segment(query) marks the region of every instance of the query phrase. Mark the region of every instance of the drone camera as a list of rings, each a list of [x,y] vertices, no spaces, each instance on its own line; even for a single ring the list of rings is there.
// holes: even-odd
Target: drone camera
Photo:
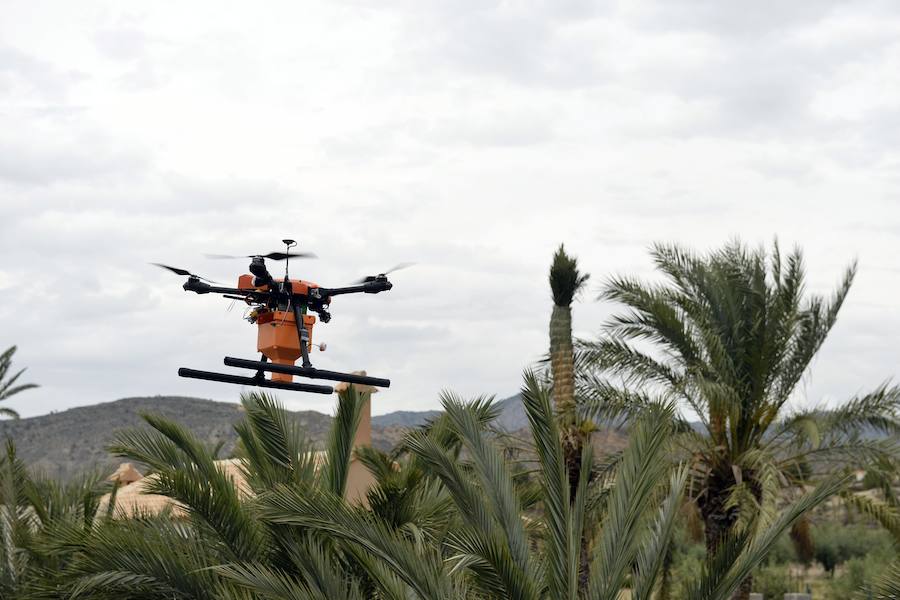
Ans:
[[[266,267],[262,258],[258,257],[254,257],[249,268],[251,272],[255,277],[252,284],[256,287],[261,287],[274,284],[274,280]]]

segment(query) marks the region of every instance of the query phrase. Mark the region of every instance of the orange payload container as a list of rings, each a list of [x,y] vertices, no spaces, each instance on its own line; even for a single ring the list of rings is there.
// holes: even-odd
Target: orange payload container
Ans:
[[[258,339],[257,343],[258,351],[265,355],[273,363],[293,366],[295,362],[301,355],[300,344],[293,312],[275,310],[261,314],[257,320],[258,332]],[[317,318],[312,315],[303,315],[303,325],[307,332],[309,340],[308,351],[312,350],[312,330]],[[292,375],[279,373],[271,373],[271,380],[290,382],[294,379]]]

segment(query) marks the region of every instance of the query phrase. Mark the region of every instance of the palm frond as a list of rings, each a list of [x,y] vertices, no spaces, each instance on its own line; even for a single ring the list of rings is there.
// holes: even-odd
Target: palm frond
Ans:
[[[26,369],[21,370],[11,377],[7,378],[7,374],[11,366],[13,357],[17,349],[17,346],[11,346],[0,355],[0,401],[5,400],[23,391],[39,387],[37,384],[25,384],[13,387],[16,382]],[[19,417],[12,409],[7,409],[6,416]]]
[[[900,561],[895,561],[877,580],[873,582],[873,595],[870,597],[877,600],[895,600],[900,597]],[[861,593],[858,597],[862,597]]]
[[[539,575],[539,569],[530,556],[528,539],[520,516],[521,506],[503,456],[485,439],[482,429],[475,413],[462,404],[451,402],[444,404],[444,409],[457,431],[472,459],[473,471],[480,482],[483,495],[481,501],[486,503],[492,518],[499,526],[509,555],[518,572],[518,577],[527,584],[522,586],[523,597],[537,597],[537,586],[533,578]]]
[[[632,578],[633,583],[632,600],[650,600],[654,586],[668,552],[675,524],[676,517],[680,508],[688,471],[686,467],[682,467],[671,473],[669,481],[669,491],[651,528],[650,534],[643,544],[638,554]]]
[[[615,486],[607,502],[606,522],[596,547],[596,553],[592,562],[589,589],[590,598],[615,599],[623,585],[629,568],[633,561],[640,544],[640,524],[656,496],[655,492],[665,476],[667,468],[663,453],[671,431],[672,406],[645,414],[633,430],[616,478]]]
[[[149,465],[156,475],[146,486],[147,492],[167,496],[178,502],[200,526],[205,526],[217,534],[237,559],[252,560],[261,552],[263,531],[243,505],[233,479],[215,461],[211,450],[190,432],[173,421],[155,415],[144,415],[144,419],[153,429],[132,429],[118,432],[110,449],[113,453]]]
[[[383,524],[374,520],[364,512],[352,509],[332,494],[312,489],[302,490],[280,486],[261,497],[260,510],[263,517],[271,523],[308,529],[352,543],[379,559],[421,599],[432,599],[455,598],[456,594],[450,580],[444,572],[441,557],[434,553],[422,550]]]
[[[307,544],[304,554],[303,577],[299,578],[266,564],[256,563],[233,563],[215,567],[215,571],[236,584],[263,598],[274,600],[332,600],[336,598],[351,600],[362,600],[358,582],[339,570],[339,566],[331,563],[323,551],[312,544]]]
[[[900,509],[896,507],[867,496],[854,493],[848,490],[844,490],[841,494],[842,499],[846,505],[871,518],[876,521],[893,536],[897,544],[900,544]]]
[[[147,520],[139,519],[122,522],[111,521],[87,533],[81,529],[58,529],[60,547],[74,550],[76,559],[66,570],[65,576],[69,583],[68,591],[73,598],[115,598],[156,597],[210,600],[218,598],[219,581],[210,569],[210,551],[205,540],[197,536],[188,529],[168,519],[161,518]]]
[[[900,435],[900,386],[885,382],[870,392],[853,398],[835,409],[819,413],[825,435],[849,436],[853,435],[878,433],[893,436]]]
[[[758,532],[751,538],[744,536],[726,541],[722,546],[721,555],[718,559],[714,558],[701,577],[690,589],[688,598],[692,600],[727,600],[740,584],[765,557],[780,536],[788,530],[796,520],[841,490],[849,480],[848,476],[840,474],[828,479],[802,497],[787,509],[769,526]]]
[[[278,484],[309,484],[315,475],[315,459],[312,445],[302,433],[297,423],[291,419],[280,403],[271,395],[255,392],[241,396],[246,418],[234,426],[239,438],[238,453],[242,460],[242,470],[247,481],[256,492],[260,493]]]
[[[322,467],[321,474],[325,487],[336,495],[343,497],[353,453],[353,445],[363,408],[368,399],[365,394],[361,394],[355,385],[351,385],[339,393],[338,407],[326,443],[326,462]]]
[[[573,599],[577,597],[578,566],[578,544],[572,537],[576,535],[579,542],[581,530],[573,531],[570,504],[569,479],[558,429],[547,390],[541,386],[533,372],[525,372],[525,383],[521,391],[526,415],[529,421],[541,469],[544,507],[549,537],[546,547],[547,557],[547,588],[552,597],[561,599],[568,598]],[[581,478],[587,479],[586,472]]]

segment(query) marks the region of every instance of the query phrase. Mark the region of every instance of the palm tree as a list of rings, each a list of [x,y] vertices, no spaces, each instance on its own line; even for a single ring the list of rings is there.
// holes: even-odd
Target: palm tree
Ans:
[[[589,279],[589,274],[580,272],[576,258],[566,253],[562,243],[554,254],[549,274],[549,279],[553,300],[553,307],[549,327],[550,349],[550,362],[553,384],[552,393],[553,401],[561,426],[560,431],[564,437],[565,459],[569,476],[572,495],[579,477],[578,472],[581,450],[585,434],[580,428],[576,413],[574,355],[572,332],[572,316],[571,305]]]
[[[567,254],[562,244],[554,255],[549,274],[549,281],[554,302],[549,327],[551,368],[553,379],[553,400],[558,412],[574,422],[574,360],[572,334],[572,319],[571,304],[583,288],[589,277],[589,273],[580,273],[576,258]]]
[[[31,474],[17,454],[15,446],[9,439],[5,447],[5,453],[0,456],[0,598],[57,598],[56,592],[66,583],[62,573],[72,559],[73,553],[58,543],[62,532],[85,532],[96,517],[100,497],[111,488],[97,473],[86,473],[65,484]]]
[[[22,384],[14,386],[19,377],[24,373],[25,369],[21,370],[7,379],[7,375],[11,366],[12,359],[17,349],[17,346],[12,346],[0,355],[0,401],[4,401],[16,394],[29,389],[39,387],[35,384]],[[15,410],[4,407],[0,407],[0,416],[6,416],[14,418],[20,417]]]
[[[390,527],[370,512],[349,506],[320,491],[281,487],[264,496],[260,510],[264,521],[298,531],[312,531],[369,560],[360,566],[377,585],[372,597],[435,599],[537,599],[616,598],[628,587],[634,599],[649,600],[655,587],[688,475],[686,468],[671,470],[664,459],[672,420],[671,408],[654,407],[635,423],[626,451],[605,470],[594,464],[589,442],[585,445],[575,498],[571,498],[563,446],[548,391],[529,373],[522,393],[534,443],[537,510],[522,510],[527,503],[501,449],[485,429],[483,404],[467,405],[449,396],[444,398],[445,422],[462,444],[462,456],[446,448],[432,431],[415,431],[405,445],[446,490],[455,507],[459,524],[440,539]],[[754,534],[734,539],[690,588],[691,599],[724,600],[798,517],[833,493],[843,480],[832,480],[809,494]],[[591,517],[602,521],[591,558],[589,583],[584,593],[579,592],[581,540]],[[258,592],[263,586],[258,572],[236,569],[231,573],[240,576],[247,588]],[[281,588],[282,597],[299,597],[290,586]],[[590,486],[592,480],[603,485]]]
[[[349,556],[335,552],[332,544],[282,527],[271,527],[258,517],[259,500],[274,489],[314,489],[342,501],[353,443],[363,401],[353,386],[340,394],[337,413],[328,436],[324,463],[320,462],[297,424],[270,395],[252,393],[241,397],[246,417],[235,426],[239,441],[237,452],[245,480],[252,494],[238,489],[226,470],[216,463],[216,448],[210,448],[178,424],[158,416],[143,415],[149,427],[120,431],[110,448],[113,453],[147,466],[154,476],[146,491],[172,498],[184,516],[165,513],[120,520],[101,518],[88,533],[68,532],[59,543],[74,550],[75,559],[66,567],[67,593],[98,598],[250,599],[243,585],[254,576],[258,577],[261,598],[363,598],[359,579],[343,577],[351,565]],[[295,585],[297,592],[291,597],[277,590],[278,583]]]
[[[579,344],[579,363],[586,368],[580,384],[596,403],[641,405],[658,394],[681,402],[702,421],[702,434],[683,422],[678,442],[693,464],[691,494],[704,520],[708,555],[714,555],[728,535],[746,528],[752,515],[760,512],[768,521],[783,490],[803,487],[811,473],[836,470],[857,463],[896,466],[897,448],[889,439],[900,431],[900,388],[884,385],[834,410],[789,411],[788,402],[834,323],[855,275],[855,264],[848,267],[837,290],[829,298],[805,293],[803,258],[798,248],[784,258],[776,242],[768,257],[764,250],[751,250],[737,241],[702,257],[674,245],[655,245],[651,253],[664,281],[654,284],[627,277],[609,279],[601,297],[623,304],[627,310],[613,317],[598,340]],[[888,432],[888,440],[872,440],[866,431]],[[610,375],[622,379],[626,389],[607,379]],[[872,514],[884,513],[884,507],[867,506]]]
[[[1,556],[13,566],[11,579],[0,575],[3,597],[192,600],[379,598],[391,599],[616,598],[627,587],[635,599],[650,600],[657,582],[688,475],[686,467],[671,468],[665,459],[674,416],[670,407],[652,406],[633,424],[628,448],[605,464],[595,464],[590,443],[585,444],[577,489],[571,499],[563,446],[549,391],[530,373],[522,392],[533,439],[534,462],[530,482],[511,469],[488,426],[497,412],[488,399],[465,403],[448,393],[444,398],[445,414],[406,439],[407,461],[401,468],[368,451],[366,462],[382,475],[369,497],[372,507],[349,503],[342,497],[352,442],[362,401],[352,388],[342,394],[328,440],[325,463],[317,467],[300,430],[273,398],[255,393],[242,398],[247,418],[237,425],[242,469],[253,494],[242,494],[214,460],[216,452],[174,422],[146,415],[147,428],[122,431],[111,448],[115,453],[144,464],[155,473],[150,491],[168,496],[180,506],[181,516],[169,512],[114,520],[112,506],[98,515],[96,496],[85,495],[81,510],[61,510],[53,494],[34,496],[20,460],[0,460],[0,508],[16,528],[4,536],[12,550]],[[724,600],[797,518],[832,494],[842,482],[835,479],[815,489],[770,522],[732,539],[689,589],[691,600]],[[579,593],[580,541],[586,531],[596,531],[587,590]],[[33,536],[35,516],[48,534]],[[600,522],[599,529],[586,527],[591,519]],[[404,506],[386,506],[393,498]]]

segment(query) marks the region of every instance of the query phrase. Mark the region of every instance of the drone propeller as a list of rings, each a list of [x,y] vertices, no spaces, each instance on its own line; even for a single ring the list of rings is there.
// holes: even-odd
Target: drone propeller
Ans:
[[[372,281],[379,277],[384,277],[389,274],[396,271],[407,268],[416,264],[417,263],[411,262],[402,262],[387,270],[377,275],[372,275],[361,278],[352,282],[354,284],[362,284],[367,282]]]
[[[149,263],[151,264],[167,270],[172,272],[178,275],[191,277],[194,278],[211,283],[217,284],[218,282],[209,279],[192,273],[188,270],[175,267],[159,263]]]
[[[206,254],[204,256],[211,259],[239,259],[260,257],[271,260],[280,261],[290,258],[317,258],[317,254],[310,252],[297,252],[293,253],[281,252],[273,252],[263,255],[242,255],[238,256],[234,255]]]

